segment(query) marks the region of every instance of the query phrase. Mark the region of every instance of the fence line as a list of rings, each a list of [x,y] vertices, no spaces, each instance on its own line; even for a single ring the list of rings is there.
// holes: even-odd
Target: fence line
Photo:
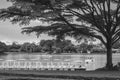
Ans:
[[[65,62],[47,62],[33,61],[27,61],[23,60],[25,61],[19,60],[20,61],[16,60],[10,61],[5,60],[7,61],[0,61],[0,68],[80,68],[81,67],[81,63],[77,63]]]

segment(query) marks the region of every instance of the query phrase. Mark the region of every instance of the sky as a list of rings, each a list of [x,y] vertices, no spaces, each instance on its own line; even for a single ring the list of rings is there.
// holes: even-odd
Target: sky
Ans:
[[[44,34],[42,35],[38,38],[37,38],[35,34],[28,35],[24,34],[21,34],[21,29],[23,26],[20,27],[19,24],[14,24],[14,25],[7,20],[7,21],[2,22],[4,21],[0,21],[0,41],[5,42],[7,44],[11,44],[13,42],[23,43],[26,42],[33,42],[38,43],[40,40],[45,39],[52,39],[52,37],[50,37]],[[5,1],[7,0],[0,0],[0,10],[2,8],[6,8],[12,4],[8,2]],[[38,22],[39,21],[36,21],[32,22],[33,23],[29,26],[41,24],[43,24]]]

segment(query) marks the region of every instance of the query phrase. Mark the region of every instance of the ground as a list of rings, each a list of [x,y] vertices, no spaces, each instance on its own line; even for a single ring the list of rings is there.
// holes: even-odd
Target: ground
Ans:
[[[87,78],[111,78],[111,80],[113,80],[115,78],[118,80],[120,80],[120,71],[56,71],[40,70],[0,70],[0,80],[76,80],[77,77],[77,79],[78,80],[78,78],[84,77]],[[15,79],[12,79],[13,78]]]

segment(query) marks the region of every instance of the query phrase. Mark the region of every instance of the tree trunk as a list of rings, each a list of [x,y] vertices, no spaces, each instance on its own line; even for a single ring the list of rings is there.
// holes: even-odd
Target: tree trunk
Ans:
[[[49,48],[49,54],[52,54],[52,45],[50,45]]]
[[[107,60],[106,67],[108,70],[112,70],[113,69],[112,56],[112,43],[110,39],[109,40],[108,38],[106,47],[107,51]]]

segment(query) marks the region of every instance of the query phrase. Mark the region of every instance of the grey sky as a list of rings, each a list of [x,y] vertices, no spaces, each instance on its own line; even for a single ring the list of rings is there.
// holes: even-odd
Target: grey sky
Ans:
[[[38,39],[35,34],[28,35],[24,34],[25,35],[21,34],[21,28],[18,24],[14,24],[14,25],[9,22],[10,21],[6,21],[4,22],[0,21],[0,41],[9,42],[7,43],[11,42],[16,41],[20,43],[27,42],[38,42],[42,39],[47,39],[51,38],[46,35],[41,35],[40,39],[39,37]],[[0,0],[0,8],[5,8],[11,5],[10,3],[6,2],[6,0]],[[37,22],[33,22],[32,26],[33,25],[35,25],[39,23]]]

